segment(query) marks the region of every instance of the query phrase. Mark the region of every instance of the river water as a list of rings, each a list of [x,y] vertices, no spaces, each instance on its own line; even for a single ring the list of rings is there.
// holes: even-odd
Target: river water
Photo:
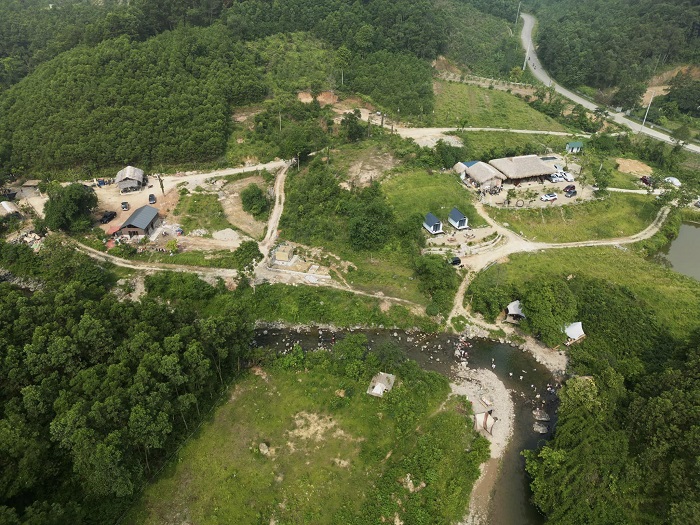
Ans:
[[[670,243],[659,255],[660,258],[678,272],[696,279],[700,281],[700,264],[697,263],[700,259],[700,223],[684,222],[681,227],[677,238]]]
[[[541,401],[534,398],[537,393],[546,401],[545,408],[552,418],[550,429],[556,420],[556,397],[547,393],[547,385],[555,383],[552,374],[528,353],[507,345],[487,341],[473,340],[473,346],[469,351],[469,367],[491,369],[511,392],[515,411],[513,436],[501,460],[501,466],[490,506],[488,522],[503,525],[539,525],[544,523],[544,518],[530,501],[531,493],[524,468],[525,462],[521,454],[522,450],[535,448],[551,435],[534,433],[533,405],[541,406]],[[425,369],[438,372],[453,380],[457,380],[454,355],[456,336],[448,334],[407,333],[399,330],[361,330],[338,332],[314,329],[303,331],[270,329],[256,331],[256,344],[281,351],[298,343],[306,350],[316,348],[320,345],[327,347],[347,333],[361,333],[367,336],[371,348],[386,342],[391,342],[402,348],[406,355],[417,362]]]

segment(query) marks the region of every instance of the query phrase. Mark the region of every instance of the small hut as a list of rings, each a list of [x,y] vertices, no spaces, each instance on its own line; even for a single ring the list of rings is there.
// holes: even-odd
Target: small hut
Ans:
[[[433,214],[429,212],[425,217],[424,221],[423,226],[427,231],[433,235],[443,233],[442,222]]]
[[[377,397],[383,397],[384,393],[390,391],[393,387],[396,377],[396,375],[379,372],[373,377],[367,390],[367,394]]]
[[[466,168],[465,175],[477,186],[483,190],[487,190],[493,188],[500,187],[506,176],[494,167],[484,162],[478,161],[479,162],[467,163]]]
[[[458,230],[460,230],[468,228],[468,219],[461,211],[454,207],[451,211],[448,217],[449,223]]]

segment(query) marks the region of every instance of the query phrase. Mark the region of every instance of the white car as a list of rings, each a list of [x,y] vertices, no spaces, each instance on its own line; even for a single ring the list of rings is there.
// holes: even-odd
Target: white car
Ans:
[[[540,197],[540,200],[545,202],[549,202],[557,200],[557,194],[553,193],[549,193],[551,194],[545,194]]]
[[[549,180],[553,183],[563,182],[565,179],[558,173],[554,173],[556,174],[552,174],[549,178]]]
[[[575,179],[574,178],[570,173],[566,172],[562,172],[561,171],[560,176],[563,177],[566,182],[574,182]]]

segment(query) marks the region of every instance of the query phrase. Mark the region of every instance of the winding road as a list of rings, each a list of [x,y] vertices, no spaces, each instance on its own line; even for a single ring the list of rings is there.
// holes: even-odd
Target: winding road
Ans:
[[[532,34],[536,21],[535,17],[529,14],[521,13],[524,23],[521,35],[521,41],[524,49],[529,49],[527,64],[533,75],[545,85],[553,87],[555,91],[572,101],[583,106],[588,109],[593,111],[599,108],[607,111],[607,108],[598,105],[574,93],[555,82],[548,74],[540,62],[536,52],[536,47],[532,39]],[[652,137],[668,143],[675,144],[669,135],[649,128],[627,118],[622,113],[612,113],[609,117],[617,123],[628,127],[632,130]],[[683,147],[688,150],[696,153],[700,153],[700,146],[685,143]]]

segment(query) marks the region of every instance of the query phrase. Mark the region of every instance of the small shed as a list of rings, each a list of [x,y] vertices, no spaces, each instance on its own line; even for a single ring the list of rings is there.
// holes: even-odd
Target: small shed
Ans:
[[[459,230],[468,228],[468,219],[461,211],[454,207],[451,211],[448,217],[449,223],[457,229]]]
[[[367,390],[367,394],[377,397],[383,397],[384,393],[392,390],[396,377],[396,375],[379,372],[373,377]]]
[[[587,337],[583,330],[581,322],[575,322],[565,327],[564,331],[567,337],[566,347],[573,344]]]
[[[566,152],[569,153],[579,153],[583,147],[583,143],[579,141],[573,141],[575,142],[570,142],[566,144]]]
[[[121,193],[133,192],[138,190],[144,185],[144,174],[143,170],[128,165],[127,167],[119,171],[116,176],[115,181]]]
[[[425,217],[424,221],[423,226],[428,232],[434,235],[438,234],[443,233],[442,223],[436,216],[429,212]]]
[[[158,216],[158,210],[150,206],[146,205],[135,210],[127,220],[122,225],[118,231],[119,235],[131,237],[142,235],[150,235],[156,227]]]
[[[494,425],[497,420],[492,416],[491,411],[474,413],[474,431],[484,430],[490,434],[492,434],[492,430]]]
[[[290,262],[294,255],[294,247],[290,245],[283,245],[278,248],[275,253],[275,260],[281,262]]]
[[[524,318],[526,317],[522,311],[521,306],[520,300],[516,300],[507,305],[506,311],[507,315],[517,319]]]

